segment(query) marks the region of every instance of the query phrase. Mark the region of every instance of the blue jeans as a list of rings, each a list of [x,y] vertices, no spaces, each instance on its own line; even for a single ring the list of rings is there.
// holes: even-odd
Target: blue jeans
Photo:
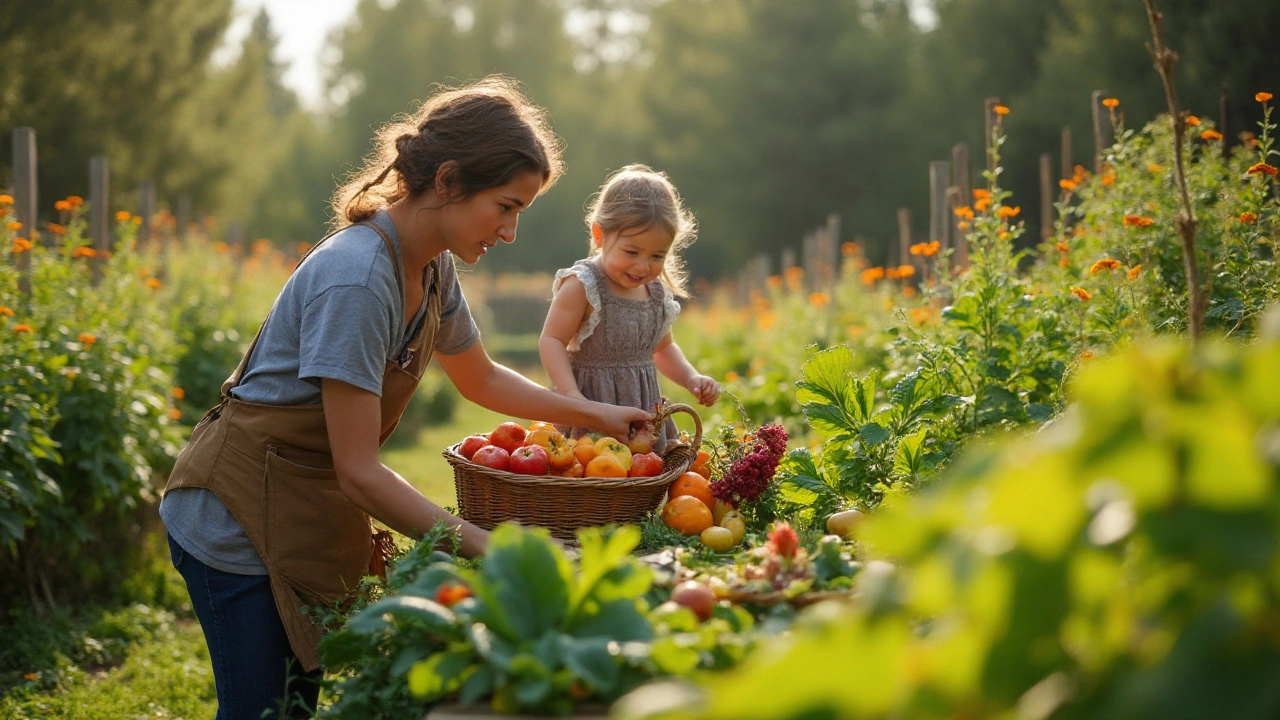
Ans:
[[[173,565],[185,580],[195,612],[203,630],[213,667],[218,704],[216,720],[259,720],[264,717],[310,718],[316,707],[322,670],[302,673],[276,609],[268,576],[242,575],[211,568],[187,552],[169,535],[168,539]],[[283,717],[279,714],[282,707],[289,708]]]

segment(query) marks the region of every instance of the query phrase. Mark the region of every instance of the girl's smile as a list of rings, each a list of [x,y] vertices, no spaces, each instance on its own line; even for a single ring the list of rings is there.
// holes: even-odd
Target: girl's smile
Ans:
[[[593,226],[593,239],[603,249],[598,261],[606,277],[622,295],[634,297],[648,296],[645,286],[660,276],[665,266],[665,260],[673,241],[673,236],[660,225],[656,224],[639,231],[633,229],[620,231],[607,237]]]

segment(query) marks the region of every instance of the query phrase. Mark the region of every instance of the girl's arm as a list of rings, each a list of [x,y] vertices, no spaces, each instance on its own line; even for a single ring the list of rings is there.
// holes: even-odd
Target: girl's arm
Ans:
[[[673,339],[669,331],[659,342],[653,356],[656,368],[665,376],[690,391],[703,406],[712,406],[718,399],[721,389],[717,382],[708,376],[699,374],[687,359]]]
[[[321,379],[321,390],[328,435],[340,489],[354,503],[371,516],[394,530],[418,540],[441,519],[459,530],[462,556],[472,557],[483,553],[487,545],[489,532],[450,514],[426,498],[403,478],[379,460],[380,401],[377,395],[339,380]]]
[[[558,394],[493,361],[487,354],[481,342],[477,342],[458,355],[435,355],[437,361],[464,398],[499,413],[519,418],[548,421],[557,424],[592,428],[614,437],[629,437],[630,423],[652,420],[653,414],[636,407],[610,405]]]
[[[568,275],[562,282],[554,296],[539,341],[539,356],[553,388],[561,393],[572,397],[585,399],[577,386],[571,367],[567,348],[575,337],[581,324],[591,310],[582,282],[574,275]]]

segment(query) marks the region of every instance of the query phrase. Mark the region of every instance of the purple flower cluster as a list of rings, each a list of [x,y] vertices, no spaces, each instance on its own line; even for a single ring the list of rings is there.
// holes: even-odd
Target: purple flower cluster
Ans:
[[[767,489],[786,451],[787,433],[781,425],[763,425],[754,433],[750,452],[735,461],[721,479],[711,484],[712,493],[716,498],[740,508],[742,503],[753,501]]]

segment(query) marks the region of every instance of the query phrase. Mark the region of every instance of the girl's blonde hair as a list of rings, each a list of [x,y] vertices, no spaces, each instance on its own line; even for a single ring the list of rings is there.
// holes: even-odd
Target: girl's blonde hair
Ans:
[[[684,205],[676,189],[665,173],[656,171],[643,164],[633,164],[622,168],[610,176],[591,200],[585,220],[589,233],[593,225],[599,225],[605,235],[628,230],[642,232],[656,225],[661,227],[672,235],[673,241],[659,279],[678,297],[689,297],[686,289],[687,275],[680,253],[696,239],[696,222],[692,214]],[[590,258],[600,254],[603,250],[590,241]]]
[[[464,201],[483,190],[505,184],[523,172],[535,172],[543,178],[540,193],[550,188],[562,174],[561,143],[551,130],[544,111],[532,104],[519,90],[513,79],[493,74],[476,83],[460,88],[441,87],[413,114],[383,125],[376,133],[374,150],[366,157],[362,168],[351,175],[332,197],[333,224],[336,228],[367,219],[381,207],[407,197],[416,197],[433,188],[439,170],[447,161],[455,164],[444,179],[449,189],[448,202]]]

